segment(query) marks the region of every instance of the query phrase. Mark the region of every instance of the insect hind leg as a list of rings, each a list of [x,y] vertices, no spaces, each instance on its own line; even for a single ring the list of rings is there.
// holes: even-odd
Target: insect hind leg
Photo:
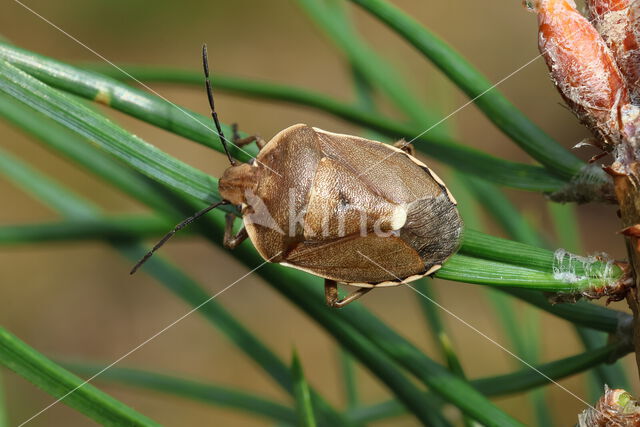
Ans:
[[[326,302],[329,307],[336,308],[341,308],[358,299],[365,294],[371,291],[374,288],[360,288],[350,294],[344,298],[340,299],[339,297],[337,283],[336,281],[329,279],[325,279],[325,294]]]

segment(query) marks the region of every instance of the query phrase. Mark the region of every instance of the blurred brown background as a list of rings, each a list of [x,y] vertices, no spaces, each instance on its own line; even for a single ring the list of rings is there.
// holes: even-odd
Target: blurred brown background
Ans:
[[[200,44],[208,42],[213,72],[293,84],[348,100],[351,93],[349,70],[340,53],[316,28],[293,0],[180,1],[130,1],[28,0],[24,3],[114,63],[154,64],[200,69]],[[0,247],[0,323],[35,348],[52,357],[111,362],[189,310],[187,306],[143,274],[128,277],[129,264],[102,243]],[[518,1],[393,1],[454,46],[493,81],[502,79],[537,55],[535,17],[524,10]],[[287,361],[296,346],[310,382],[339,407],[343,402],[336,347],[328,335],[253,274],[217,298]],[[192,315],[126,359],[122,364],[176,373],[246,389],[288,402],[288,396],[198,315]],[[538,59],[499,87],[522,110],[568,148],[586,135],[553,89],[542,60]],[[409,46],[369,16],[352,7],[357,26],[368,42],[400,69],[405,80],[425,99],[439,100],[444,116],[467,100]],[[142,212],[144,208],[69,163],[52,155],[0,120],[1,145],[113,213]],[[223,122],[239,121],[241,129],[269,138],[279,130],[300,121],[337,132],[358,133],[359,129],[322,113],[298,107],[234,97],[218,93],[217,107]],[[96,382],[98,386],[163,424],[177,426],[218,425],[222,426],[267,425],[263,420],[164,395]],[[4,1],[0,15],[0,32],[15,44],[64,61],[97,61],[93,54],[13,1]],[[162,250],[214,293],[248,271],[224,252],[197,240],[176,240]],[[367,295],[363,303],[435,358],[439,357],[412,291],[394,287]],[[493,344],[443,313],[469,377],[501,373],[523,367]],[[508,343],[479,287],[457,283],[437,282],[442,304],[501,343]],[[110,112],[128,130],[198,168],[218,176],[227,165],[222,156],[168,133]],[[470,105],[452,119],[462,142],[507,158],[528,162],[529,158]],[[585,247],[590,252],[605,251],[618,258],[625,256],[613,207],[587,206],[578,209]],[[54,214],[1,178],[1,224],[29,223],[56,218]],[[52,402],[52,398],[6,370],[4,374],[12,423],[19,423]],[[570,324],[542,314],[543,359],[547,361],[579,352],[581,347]],[[549,386],[549,403],[558,425],[573,424],[584,404],[556,386]],[[537,194],[509,192],[523,212],[552,238],[544,200]],[[154,89],[174,102],[207,114],[204,90],[153,84]],[[93,422],[60,403],[29,424],[35,426],[85,426]],[[388,397],[386,389],[362,370],[358,372],[363,400],[373,403]],[[496,401],[507,411],[529,424],[533,419],[528,399],[520,395]],[[574,393],[587,399],[584,375],[560,382]],[[414,419],[406,417],[380,425],[416,426]],[[632,357],[623,360],[636,386]],[[625,311],[624,302],[613,306]]]

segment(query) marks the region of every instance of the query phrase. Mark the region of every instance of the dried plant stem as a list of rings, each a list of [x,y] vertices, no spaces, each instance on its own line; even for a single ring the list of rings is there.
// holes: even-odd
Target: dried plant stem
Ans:
[[[640,283],[640,244],[639,235],[633,228],[640,223],[640,180],[640,159],[636,150],[629,149],[626,153],[633,153],[633,157],[629,156],[625,159],[619,160],[609,169],[614,178],[615,193],[619,204],[621,221],[624,228],[626,237],[626,242],[632,275],[635,285],[627,295],[627,301],[633,313],[634,321],[633,336],[637,367],[640,374],[640,297],[637,290]]]

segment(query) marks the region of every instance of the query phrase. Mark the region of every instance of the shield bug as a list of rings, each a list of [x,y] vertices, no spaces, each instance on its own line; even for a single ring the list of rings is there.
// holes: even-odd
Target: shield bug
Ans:
[[[231,234],[235,215],[227,213],[224,240],[224,245],[232,250],[248,237],[263,258],[268,261],[299,269],[324,278],[326,301],[329,306],[342,307],[377,287],[396,286],[434,273],[458,248],[462,230],[462,222],[456,207],[456,201],[440,178],[410,153],[413,148],[401,141],[394,146],[354,136],[333,133],[302,124],[293,125],[281,131],[267,143],[258,137],[235,139],[235,144],[242,145],[255,141],[261,150],[250,163],[239,164],[231,157],[215,111],[205,48],[203,54],[206,87],[213,119],[231,165],[219,180],[219,191],[223,200],[206,208],[176,226],[133,268],[132,273],[177,231],[198,217],[223,204],[237,205],[242,214],[243,226],[237,234]],[[344,299],[338,297],[337,283],[352,285],[359,288]]]

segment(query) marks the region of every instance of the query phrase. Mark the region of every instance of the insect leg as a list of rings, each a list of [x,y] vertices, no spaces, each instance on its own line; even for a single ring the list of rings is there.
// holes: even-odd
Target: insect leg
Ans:
[[[235,146],[241,147],[249,144],[256,141],[256,144],[260,150],[265,146],[267,142],[258,135],[253,135],[242,138],[239,136],[237,123],[232,123],[233,138],[233,142]]]
[[[247,145],[255,141],[257,146],[260,150],[266,145],[266,141],[260,137],[256,135],[252,135],[244,138],[240,138],[236,140],[234,140],[234,145],[241,147],[245,145]]]
[[[225,229],[223,241],[223,245],[227,248],[232,249],[236,248],[239,245],[248,237],[246,230],[243,226],[236,235],[233,235],[233,224],[235,219],[235,215],[231,213],[227,213],[225,217]]]
[[[415,149],[413,145],[412,144],[408,143],[403,139],[400,140],[393,144],[394,147],[398,148],[407,153],[413,156],[415,155]]]
[[[235,143],[239,140],[241,139],[239,134],[238,125],[238,124],[234,122],[234,123],[231,124],[232,132],[232,136],[234,144]]]
[[[326,302],[329,307],[336,308],[341,308],[345,306],[359,298],[373,289],[374,288],[360,288],[350,294],[346,297],[342,299],[339,298],[337,283],[335,280],[325,279],[325,292]]]

